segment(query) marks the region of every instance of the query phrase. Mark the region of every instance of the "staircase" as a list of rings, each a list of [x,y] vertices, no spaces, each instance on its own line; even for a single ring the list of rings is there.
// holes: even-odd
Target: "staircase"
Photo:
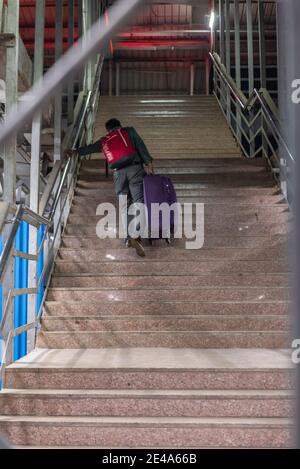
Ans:
[[[184,99],[182,106],[172,102],[163,108],[164,114],[172,107],[185,115],[176,119],[162,115],[160,103],[151,104],[151,114],[140,119],[137,114],[145,109],[143,98],[104,98],[98,120],[98,135],[102,133],[101,123],[109,117],[119,117],[125,125],[135,125],[154,153],[157,173],[172,175],[180,202],[203,202],[205,206],[205,242],[202,250],[184,250],[185,239],[176,240],[171,247],[162,242],[146,247],[147,258],[139,258],[119,240],[101,240],[96,237],[96,206],[103,201],[115,202],[112,181],[105,179],[104,163],[96,159],[82,163],[69,221],[58,256],[35,351],[7,368],[5,390],[0,395],[1,408],[0,429],[15,445],[39,447],[141,447],[277,448],[291,446],[291,371],[288,309],[290,304],[289,271],[286,248],[291,216],[281,194],[260,160],[247,160],[240,157],[230,132],[224,145],[211,136],[226,128],[225,120],[211,98]],[[210,120],[212,131],[193,141],[182,129],[189,123],[194,130]],[[170,121],[178,123],[181,118],[182,126],[176,142],[170,136]],[[212,113],[208,120],[197,114],[202,106]],[[152,135],[160,129],[162,152]],[[127,107],[129,113],[128,122],[123,117]],[[176,149],[173,158],[171,148]]]
[[[103,135],[104,125],[107,120],[113,117],[118,118],[124,126],[134,126],[143,138],[154,159],[178,159],[187,158],[191,159],[208,158],[231,158],[240,156],[240,150],[234,140],[216,99],[212,96],[171,96],[166,97],[158,96],[137,96],[109,97],[101,97],[95,135]]]

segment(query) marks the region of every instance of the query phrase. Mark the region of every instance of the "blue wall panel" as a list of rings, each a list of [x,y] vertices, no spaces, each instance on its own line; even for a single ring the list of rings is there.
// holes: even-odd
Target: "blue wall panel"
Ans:
[[[17,328],[27,323],[28,295],[22,295],[14,298],[14,327]],[[19,258],[15,258],[15,288],[28,288],[28,260]],[[23,221],[18,230],[15,243],[16,249],[25,253],[28,253],[28,245],[29,227],[27,223]],[[14,338],[14,359],[16,360],[27,354],[27,333],[25,332]]]

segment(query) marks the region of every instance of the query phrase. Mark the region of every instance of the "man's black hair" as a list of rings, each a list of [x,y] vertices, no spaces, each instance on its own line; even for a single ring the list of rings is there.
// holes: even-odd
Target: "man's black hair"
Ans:
[[[115,118],[110,118],[105,124],[106,129],[108,132],[116,128],[121,127],[121,124],[119,120]]]

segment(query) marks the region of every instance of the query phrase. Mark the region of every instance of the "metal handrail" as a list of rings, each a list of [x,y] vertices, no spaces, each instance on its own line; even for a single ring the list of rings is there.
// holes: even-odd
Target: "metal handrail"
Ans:
[[[247,99],[245,95],[238,87],[222,63],[219,56],[216,52],[209,53],[211,59],[224,83],[230,90],[235,99],[240,104],[242,111],[250,111],[255,105],[258,100],[262,109],[265,114],[274,133],[277,134],[279,142],[282,144],[286,151],[292,162],[296,162],[289,149],[287,144],[281,132],[278,122],[278,110],[270,95],[266,89],[262,88],[259,90],[255,88]]]
[[[22,220],[22,219],[24,212],[24,206],[22,203],[17,209],[17,211],[12,223],[12,226],[10,234],[7,239],[4,245],[0,258],[0,282],[1,282],[3,274],[4,274],[11,251],[13,247],[13,245],[18,228]]]

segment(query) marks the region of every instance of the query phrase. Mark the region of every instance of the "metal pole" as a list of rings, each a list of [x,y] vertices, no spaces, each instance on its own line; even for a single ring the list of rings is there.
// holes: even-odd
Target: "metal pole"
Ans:
[[[2,32],[2,27],[3,11],[3,0],[0,0],[0,32]]]
[[[226,65],[226,69],[229,76],[231,76],[231,60],[230,53],[231,55],[230,47],[231,43],[230,22],[230,0],[225,0],[225,47]],[[231,104],[230,95],[230,91],[227,86],[226,92],[227,100],[227,119],[230,125],[231,116],[230,118],[230,110]]]
[[[224,0],[219,0],[219,31],[220,29],[219,36],[220,57],[222,64],[225,64],[225,28],[224,7]],[[220,101],[224,110],[225,110],[226,104],[224,100],[224,95],[226,91],[223,81],[221,81],[220,85],[221,93],[221,97]]]
[[[34,115],[32,126],[31,149],[30,180],[30,209],[36,213],[40,212],[39,211],[40,165],[41,142],[42,114],[40,110]],[[44,36],[45,14],[45,0],[40,0],[36,4],[35,33],[34,68],[34,82],[36,82],[43,76],[44,52]],[[37,288],[38,284],[38,271],[37,262],[29,262],[28,267],[28,288]],[[30,224],[29,231],[29,253],[35,255],[38,253],[38,229]],[[37,295],[33,294],[28,295],[28,315],[27,322],[32,322],[36,319],[37,309]],[[27,351],[30,352],[34,347],[35,330],[33,329],[28,331],[27,336]]]
[[[116,96],[119,96],[120,94],[120,64],[118,61],[116,64]]]
[[[225,45],[224,34],[225,25],[224,22],[224,0],[219,0],[219,31],[220,29],[219,35],[219,39],[220,55],[221,61],[224,65],[225,61],[225,52],[224,43]]]
[[[254,67],[253,44],[253,33],[252,10],[252,0],[246,0],[247,16],[247,38],[248,60],[248,87],[249,95],[251,94],[254,88]]]
[[[206,87],[205,92],[207,96],[210,94],[210,68],[211,64],[210,63],[210,59],[207,57],[205,60],[205,83]]]
[[[89,38],[89,34],[92,24],[92,5],[90,0],[83,0],[83,30],[84,36],[87,40]],[[85,70],[85,81],[84,79],[85,84],[84,89],[87,91],[91,90],[92,86],[92,74],[93,62],[91,58],[90,58],[87,63]]]
[[[61,160],[61,143],[62,121],[61,123],[62,115],[62,102],[61,89],[59,89],[55,96],[54,124],[54,161]],[[56,0],[56,17],[55,40],[55,61],[57,61],[61,56],[63,52],[63,0]]]
[[[78,8],[77,12],[78,16],[78,35],[79,39],[82,37],[83,33],[83,4],[82,0],[79,0],[78,3]],[[84,73],[81,69],[79,72],[79,91],[83,91]]]
[[[260,66],[260,83],[262,88],[266,88],[266,53],[265,30],[265,15],[264,2],[261,0],[259,0],[258,5],[258,17],[259,39],[259,44]]]
[[[247,16],[247,38],[248,60],[248,91],[250,95],[254,89],[254,65],[253,42],[253,29],[252,6],[252,0],[246,0]],[[249,148],[249,154],[251,158],[255,152],[255,141],[251,141]],[[250,140],[253,137],[254,133],[250,127],[249,132],[249,136]],[[253,114],[250,111],[249,115],[250,121]]]
[[[15,35],[15,46],[6,48],[6,117],[14,107],[18,99],[18,73],[19,39],[19,0],[12,2],[8,2],[7,9],[7,25],[6,32],[11,33]],[[15,135],[5,144],[4,151],[4,200],[10,203],[15,203],[16,191],[16,153],[17,139]]]
[[[58,161],[62,159],[62,93],[62,87],[60,87],[57,92],[55,98],[54,128],[54,162]],[[56,0],[56,19],[55,42],[55,61],[59,60],[63,53],[63,0]],[[59,223],[59,213],[57,212],[54,218],[54,231],[56,231]],[[58,234],[56,241],[57,245],[60,243],[60,235]],[[57,184],[54,188],[54,192],[57,188]]]
[[[190,67],[190,96],[193,96],[194,94],[194,84],[195,72],[195,68],[194,64],[191,64]]]
[[[216,45],[216,21],[214,21],[214,22],[211,29],[210,47],[211,52],[215,51]],[[215,16],[215,6],[216,0],[212,0],[212,11],[214,14]]]
[[[109,60],[108,67],[109,67],[108,72],[108,82],[109,80],[108,89],[109,87],[108,92],[109,96],[112,96],[113,94],[113,64],[112,60]]]
[[[294,227],[291,231],[292,237],[289,244],[290,250],[290,259],[293,270],[292,278],[294,290],[293,316],[292,321],[291,334],[293,373],[294,405],[294,412],[292,416],[294,423],[294,447],[300,449],[300,356],[299,352],[300,346],[300,291],[299,287],[300,277],[300,136],[299,132],[300,118],[299,87],[294,81],[300,79],[300,63],[299,59],[300,37],[299,21],[300,13],[300,0],[278,0],[278,51],[279,65],[278,69],[279,83],[279,98],[280,120],[283,132],[289,148],[296,162],[292,163],[285,149],[281,147],[281,158],[285,160],[288,171],[286,181],[288,198],[293,206]]]
[[[240,19],[239,4],[239,0],[234,0],[234,19],[235,41],[235,80],[237,85],[240,90],[241,88],[241,56],[240,33]],[[241,108],[238,102],[237,104],[236,112],[237,122],[237,136],[240,143],[241,141]]]
[[[16,39],[15,45],[6,49],[6,116],[14,107],[18,98],[18,66],[19,44],[19,0],[12,2],[8,2],[7,9],[6,32],[14,34]],[[3,280],[2,287],[2,310],[4,313],[4,305],[8,304],[7,314],[3,332],[3,344],[2,353],[7,346],[6,364],[10,364],[14,360],[13,341],[9,343],[8,339],[9,333],[14,330],[14,301],[7,302],[14,287],[14,258],[11,256],[7,266],[6,273]],[[4,181],[3,196],[4,200],[10,203],[15,203],[16,199],[16,156],[17,138],[16,135],[6,141],[4,148]],[[5,243],[9,237],[10,231],[10,226],[6,225],[3,230],[3,243]]]
[[[266,53],[265,30],[265,13],[264,2],[261,0],[259,0],[258,5],[258,17],[259,39],[259,45],[260,67],[260,84],[261,88],[266,88],[267,85],[266,80]],[[263,156],[268,157],[268,144],[263,134],[262,136],[262,146]],[[262,114],[261,119],[261,125],[263,131],[266,126],[265,121],[264,114]]]
[[[74,0],[68,0],[68,46],[69,48],[73,46],[74,42]],[[69,125],[73,123],[74,117],[74,84],[73,79],[70,79],[68,83],[68,123]]]

